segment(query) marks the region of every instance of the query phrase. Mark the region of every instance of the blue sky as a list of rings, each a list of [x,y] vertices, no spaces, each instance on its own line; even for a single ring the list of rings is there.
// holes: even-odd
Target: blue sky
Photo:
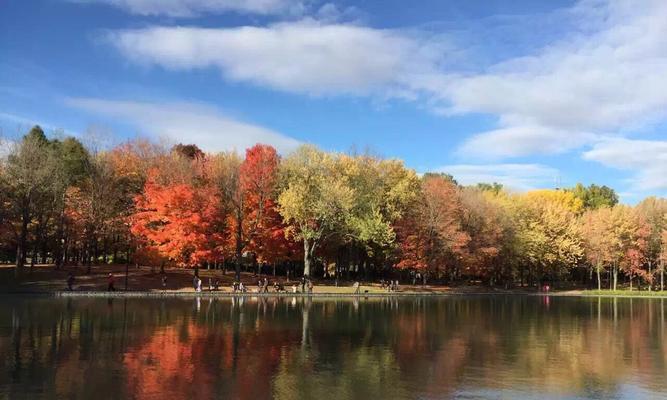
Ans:
[[[406,1],[394,0],[323,1],[305,0],[7,0],[0,5],[0,121],[4,140],[11,140],[34,123],[84,137],[94,132],[112,144],[138,135],[178,142],[194,142],[209,151],[245,148],[259,141],[275,145],[284,155],[301,143],[313,143],[330,151],[369,150],[386,157],[398,157],[420,172],[437,171],[452,173],[460,182],[497,181],[517,190],[595,183],[613,186],[630,204],[647,195],[667,195],[667,3],[661,0],[505,1],[496,0]]]

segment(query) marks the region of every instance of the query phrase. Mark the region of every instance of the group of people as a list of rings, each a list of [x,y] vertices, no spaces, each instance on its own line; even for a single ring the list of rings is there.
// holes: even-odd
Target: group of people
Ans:
[[[208,279],[208,291],[215,291],[219,290],[220,282],[218,279],[213,280],[210,276]],[[199,276],[195,275],[193,279],[193,286],[196,292],[202,292],[202,281]],[[163,275],[163,289],[167,290],[166,289],[166,275]]]
[[[291,288],[293,293],[312,293],[314,286],[312,280],[306,277],[302,277],[299,282],[294,282]],[[269,293],[269,282],[267,278],[259,279],[257,285],[257,293]],[[287,291],[283,283],[276,280],[273,284],[274,291],[277,293],[286,293]],[[242,283],[234,282],[234,292],[245,292],[245,290]]]
[[[234,281],[232,285],[233,291],[235,293],[246,293],[247,291],[247,289],[243,283],[244,282],[240,282]]]
[[[399,281],[397,280],[392,280],[386,281],[383,279],[381,279],[380,283],[381,289],[385,289],[389,292],[394,292],[399,291]]]
[[[427,275],[426,273],[422,274],[421,272],[417,271],[411,271],[410,273],[412,280],[412,284],[414,285],[419,284],[426,285],[427,281]]]

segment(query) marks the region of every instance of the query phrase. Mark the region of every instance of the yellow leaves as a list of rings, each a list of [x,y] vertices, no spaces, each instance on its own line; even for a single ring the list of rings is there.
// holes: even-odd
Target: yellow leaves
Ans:
[[[572,192],[561,190],[540,189],[542,190],[536,190],[525,193],[522,197],[530,206],[539,207],[543,204],[548,203],[555,203],[576,214],[580,213],[583,209],[583,201],[575,196]]]

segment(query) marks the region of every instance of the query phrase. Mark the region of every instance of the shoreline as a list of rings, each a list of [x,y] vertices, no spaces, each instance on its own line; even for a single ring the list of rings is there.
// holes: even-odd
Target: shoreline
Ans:
[[[236,293],[221,291],[216,292],[172,291],[117,291],[113,292],[101,291],[45,291],[41,292],[29,291],[19,291],[17,292],[2,292],[0,296],[60,298],[294,298],[298,297],[303,298],[402,298],[416,297],[429,298],[498,296],[552,297],[609,298],[667,299],[667,290],[663,293],[653,292],[657,294],[601,293],[563,292],[553,292],[547,293],[541,292],[501,291],[478,291],[416,292],[407,291],[403,292],[383,293],[373,292],[356,294],[352,293],[328,292],[306,293]]]

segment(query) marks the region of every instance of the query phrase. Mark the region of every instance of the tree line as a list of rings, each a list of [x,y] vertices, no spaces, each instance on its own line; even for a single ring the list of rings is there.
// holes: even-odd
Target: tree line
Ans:
[[[0,161],[0,260],[15,263],[18,272],[37,263],[88,266],[113,263],[194,268],[233,268],[238,276],[244,270],[340,279],[369,280],[392,276],[432,282],[453,283],[473,281],[506,286],[569,282],[616,289],[620,283],[664,289],[664,264],[667,257],[667,199],[648,197],[633,207],[620,204],[614,189],[596,185],[513,193],[494,182],[463,187],[450,175],[435,173],[418,174],[398,160],[369,155],[326,152],[307,144],[282,158],[270,145],[257,144],[241,155],[235,152],[206,153],[193,144],[168,147],[145,140],[129,141],[105,151],[91,151],[74,137],[51,139],[36,125]]]

